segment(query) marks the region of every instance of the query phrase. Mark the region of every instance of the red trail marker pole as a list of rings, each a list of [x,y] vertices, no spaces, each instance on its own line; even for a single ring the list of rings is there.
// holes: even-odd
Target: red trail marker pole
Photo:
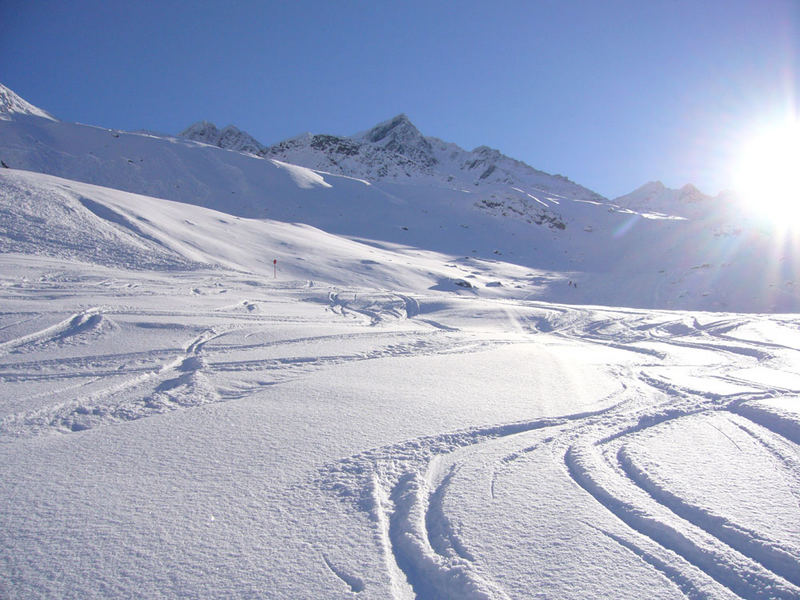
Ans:
[[[274,272],[274,277],[276,280],[277,276],[277,259],[275,259],[273,260]]]

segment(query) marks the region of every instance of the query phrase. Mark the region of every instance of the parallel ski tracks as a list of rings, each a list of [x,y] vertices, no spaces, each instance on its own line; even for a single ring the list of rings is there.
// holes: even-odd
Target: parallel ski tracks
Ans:
[[[782,390],[745,382],[754,391],[728,394],[712,393],[666,383],[642,370],[632,369],[614,407],[601,413],[445,434],[376,450],[329,466],[319,483],[346,501],[355,501],[359,509],[383,514],[376,521],[384,525],[386,559],[393,572],[400,568],[417,598],[505,598],[506,594],[481,567],[481,563],[451,525],[443,501],[462,461],[476,460],[483,446],[543,427],[552,431],[545,440],[532,445],[522,435],[518,449],[506,455],[490,476],[488,502],[495,498],[498,474],[510,462],[546,447],[551,454],[562,457],[565,474],[604,509],[630,528],[629,535],[597,530],[638,556],[670,579],[689,598],[741,597],[751,599],[800,598],[800,558],[793,547],[781,545],[720,516],[714,515],[656,484],[627,451],[628,440],[646,436],[651,429],[704,415],[725,415],[749,432],[759,425],[744,426],[740,421],[755,414],[743,408],[753,401],[775,397]],[[710,350],[728,358],[728,363],[707,365],[706,375],[742,385],[730,372],[772,360],[781,352],[796,352],[800,349],[779,344],[751,342],[729,335],[742,321],[727,321],[700,327],[696,321],[675,339],[667,329],[648,326],[664,334],[656,336],[635,334],[623,342],[602,332],[608,325],[620,323],[609,318],[581,327],[579,322],[558,329],[553,335],[591,341],[659,358],[659,364],[671,355],[670,347]],[[796,476],[800,453],[797,438],[768,418],[761,418],[758,441]],[[448,473],[436,477],[437,463],[452,454]],[[463,456],[458,450],[473,445],[474,451]],[[635,347],[641,341],[649,342],[646,348]]]
[[[735,375],[738,370],[775,361],[800,349],[789,344],[753,341],[732,335],[748,318],[718,319],[707,324],[663,313],[560,307],[530,303],[506,307],[515,336],[475,337],[424,317],[418,299],[396,294],[357,295],[338,292],[316,301],[332,312],[376,329],[261,342],[231,341],[227,333],[263,332],[272,324],[309,323],[307,318],[259,313],[236,305],[205,314],[189,311],[152,311],[94,306],[68,316],[53,325],[0,343],[0,381],[19,383],[48,381],[64,383],[50,390],[60,401],[37,410],[8,416],[0,420],[0,439],[75,432],[242,397],[260,389],[345,364],[391,357],[473,352],[517,341],[520,335],[550,335],[553,339],[594,343],[630,353],[632,364],[618,371],[619,389],[602,403],[610,408],[597,412],[490,425],[409,440],[336,461],[322,469],[313,484],[370,516],[378,532],[386,568],[398,599],[410,591],[419,598],[507,598],[447,512],[446,498],[462,467],[500,440],[510,449],[487,471],[487,503],[497,498],[499,481],[515,462],[544,451],[559,461],[564,475],[625,528],[624,533],[594,525],[598,532],[622,546],[668,577],[687,597],[800,598],[800,559],[790,547],[704,509],[661,485],[642,468],[627,446],[664,426],[707,415],[723,416],[759,443],[774,460],[800,503],[800,427],[758,407],[755,402],[798,391],[749,381]],[[90,344],[116,331],[115,316],[199,321],[208,326],[195,326],[184,344],[139,352],[95,353],[38,361],[22,360],[41,347]],[[712,377],[745,391],[728,394],[704,391],[658,377],[656,370],[686,349],[711,351],[720,361],[713,365],[690,365],[696,377]],[[294,348],[303,344],[366,341],[365,350],[308,354]],[[365,589],[365,578],[342,569],[322,553],[327,568],[356,595]],[[402,332],[379,328],[383,321],[408,318],[421,326]],[[85,385],[113,376],[116,382],[95,393],[80,394]],[[214,382],[220,375],[235,382],[225,387]],[[548,432],[533,444],[529,435],[539,430]],[[273,355],[251,358],[260,349]],[[258,373],[254,380],[235,376]]]
[[[79,343],[89,348],[116,327],[108,315],[113,312],[98,307],[85,310],[37,332],[6,341],[0,348],[0,381],[19,384],[30,382],[76,382],[56,387],[62,397],[59,401],[31,411],[9,415],[0,420],[0,438],[30,437],[47,433],[70,433],[156,415],[173,410],[183,410],[213,402],[225,402],[252,394],[263,388],[304,377],[315,372],[357,362],[393,357],[473,352],[508,343],[501,338],[477,340],[423,326],[405,331],[374,329],[327,335],[313,335],[288,339],[250,343],[245,340],[227,341],[227,333],[265,334],[271,330],[271,324],[292,322],[282,316],[235,314],[227,320],[218,311],[208,315],[179,311],[130,311],[119,308],[112,313],[128,320],[143,317],[153,322],[155,328],[169,327],[172,319],[179,323],[193,320],[217,323],[190,338],[180,347],[165,347],[136,352],[83,354],[56,359],[35,360],[38,346],[66,343]],[[317,344],[347,347],[353,341],[366,348],[362,351],[325,354],[304,354]],[[103,377],[117,380],[101,390],[83,395],[84,387]],[[412,301],[404,297],[399,301],[392,295],[390,299],[405,306]],[[249,358],[260,353],[272,355],[262,358]],[[224,376],[224,384],[214,383],[220,376]],[[236,374],[248,375],[237,383]],[[301,353],[291,354],[296,345]],[[8,360],[18,356],[27,360]],[[94,337],[84,339],[88,332]]]

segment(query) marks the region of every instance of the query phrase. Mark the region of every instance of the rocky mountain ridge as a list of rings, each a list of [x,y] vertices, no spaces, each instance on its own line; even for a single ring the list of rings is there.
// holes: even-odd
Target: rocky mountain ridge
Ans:
[[[562,198],[603,204],[607,202],[604,197],[559,175],[545,173],[487,146],[480,146],[469,152],[455,144],[422,134],[404,113],[360,133],[352,136],[307,133],[267,147],[232,125],[220,131],[213,124],[203,121],[184,130],[180,135],[184,138],[330,173],[373,182],[432,185],[475,194],[474,206],[490,213],[556,229],[565,229],[567,220],[558,208]]]
[[[0,211],[0,235],[10,252],[74,255],[91,262],[98,259],[83,233],[95,217],[108,222],[107,234],[129,239],[122,255],[138,256],[135,264],[151,264],[154,236],[151,215],[126,216],[103,208],[118,190],[142,195],[134,204],[146,204],[155,214],[168,214],[185,231],[163,248],[179,248],[186,261],[206,261],[189,233],[198,226],[184,203],[218,211],[201,239],[221,252],[217,258],[227,265],[234,224],[268,222],[314,228],[367,246],[356,264],[338,264],[342,274],[377,269],[369,248],[403,248],[403,264],[413,264],[416,251],[441,253],[449,274],[442,280],[424,270],[417,273],[431,289],[510,295],[579,304],[767,312],[799,310],[794,258],[800,251],[735,207],[698,213],[702,216],[678,218],[675,205],[657,215],[653,204],[675,195],[686,207],[717,206],[690,187],[670,192],[662,183],[647,184],[629,201],[645,202],[647,210],[635,210],[610,201],[563,178],[543,173],[483,146],[469,152],[422,134],[402,115],[353,137],[306,135],[295,141],[297,157],[293,164],[274,148],[260,149],[238,130],[205,127],[207,143],[162,134],[130,132],[53,120],[16,102],[7,119],[0,119],[0,156],[9,168],[0,170],[7,183],[7,208]],[[44,209],[52,218],[48,223],[74,222],[71,235],[50,235],[51,247],[35,242],[41,235],[28,235],[29,246],[19,246],[19,230],[40,231]],[[30,194],[41,198],[34,208],[26,192],[11,180],[26,171],[55,176],[69,181],[48,181]],[[105,188],[77,195],[65,204],[60,199],[72,180]],[[494,270],[499,264],[517,265],[514,278],[480,279],[483,267]],[[254,245],[247,257],[248,268],[272,267],[272,260]],[[309,260],[304,251],[286,240],[284,259],[300,266]],[[363,175],[372,167],[398,170],[398,174],[368,181]],[[339,171],[303,166],[335,158]],[[393,278],[396,265],[389,260],[382,272]],[[455,267],[469,287],[451,281]],[[240,147],[239,151],[223,150],[207,141]],[[378,162],[372,166],[365,160],[368,153]],[[71,208],[84,216],[75,222]]]
[[[202,142],[222,148],[262,156],[266,153],[268,149],[247,133],[232,125],[227,126],[220,131],[213,123],[206,121],[201,121],[194,124],[180,133],[181,137]]]
[[[469,152],[455,144],[422,134],[405,114],[400,114],[362,133],[351,136],[307,133],[266,147],[235,127],[229,126],[220,132],[213,124],[204,121],[191,126],[179,134],[179,136],[233,150],[250,152],[257,155],[332,173],[374,181],[408,182],[423,179],[428,181],[433,180],[453,187],[497,185],[524,187],[596,201],[606,201],[604,197],[571,181],[564,176],[545,173],[487,146],[480,146]]]

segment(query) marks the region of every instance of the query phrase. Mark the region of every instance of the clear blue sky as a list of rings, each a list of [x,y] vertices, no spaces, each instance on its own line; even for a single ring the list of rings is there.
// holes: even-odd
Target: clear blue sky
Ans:
[[[612,198],[655,178],[674,188],[690,182],[713,195],[730,184],[730,155],[750,127],[779,113],[798,110],[800,91],[800,0],[740,0],[434,1],[230,1],[114,0],[90,1],[0,0],[0,81],[36,105],[65,120],[130,130],[147,129],[174,134],[200,119],[239,126],[267,145],[303,132],[353,134],[404,111],[422,132],[470,148],[485,144],[546,171],[561,174]]]

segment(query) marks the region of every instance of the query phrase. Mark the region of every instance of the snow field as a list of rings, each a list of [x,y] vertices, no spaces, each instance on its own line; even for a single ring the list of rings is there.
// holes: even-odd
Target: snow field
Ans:
[[[798,477],[795,398],[739,374],[755,368],[786,369],[798,352],[790,335],[780,343],[757,341],[758,328],[797,330],[790,318],[594,308],[433,293],[400,294],[296,283],[225,271],[154,272],[121,270],[44,258],[4,255],[0,369],[3,385],[0,450],[8,477],[3,487],[2,564],[11,597],[173,595],[471,598],[608,596],[789,598],[796,596]]]
[[[776,253],[792,253],[794,240],[772,240],[765,232],[731,230],[707,216],[681,221],[566,194],[572,183],[549,190],[491,182],[477,187],[410,176],[410,181],[367,182],[166,137],[14,117],[0,122],[0,149],[9,163],[54,174],[0,170],[0,596],[11,598],[571,598],[800,598],[800,320],[797,316],[690,311],[682,309],[796,310],[791,263]],[[527,222],[543,205],[562,213],[565,229]],[[477,166],[488,170],[496,152],[480,147]],[[455,149],[436,140],[441,157]]]

